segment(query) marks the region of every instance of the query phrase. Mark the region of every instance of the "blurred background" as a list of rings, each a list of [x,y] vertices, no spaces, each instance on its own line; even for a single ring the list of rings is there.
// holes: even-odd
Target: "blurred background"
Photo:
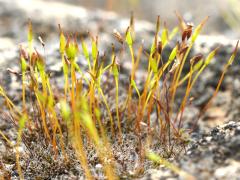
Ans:
[[[210,16],[208,21],[201,34],[216,35],[214,36],[221,35],[234,40],[240,38],[240,0],[0,0],[0,37],[15,38],[17,43],[26,40],[26,26],[29,18],[31,19],[34,28],[34,32],[44,38],[49,38],[53,34],[58,34],[58,24],[62,25],[66,31],[76,32],[81,33],[88,30],[97,34],[104,32],[108,34],[111,34],[115,28],[121,32],[125,31],[129,23],[129,19],[131,12],[134,12],[136,22],[139,23],[142,34],[152,32],[155,28],[154,24],[158,15],[160,15],[162,24],[165,21],[170,29],[179,24],[174,11],[177,11],[183,15],[184,19],[188,22],[198,25],[206,16]],[[106,39],[102,34],[103,39]]]
[[[204,32],[208,34],[222,34],[229,36],[229,38],[239,37],[240,23],[240,0],[58,0],[65,3],[73,4],[79,6],[83,6],[87,8],[92,10],[101,9],[116,12],[122,16],[129,17],[130,12],[133,11],[137,19],[141,19],[150,21],[155,22],[157,15],[160,15],[162,20],[166,21],[170,27],[175,26],[177,22],[176,17],[174,11],[177,11],[181,13],[187,21],[193,22],[194,24],[198,24],[201,20],[207,16],[211,16],[208,25]],[[47,1],[54,1],[52,0],[44,0]]]

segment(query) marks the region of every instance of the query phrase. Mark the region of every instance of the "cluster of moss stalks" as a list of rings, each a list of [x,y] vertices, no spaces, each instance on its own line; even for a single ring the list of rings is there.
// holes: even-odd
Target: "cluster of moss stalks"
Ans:
[[[190,98],[190,93],[197,79],[215,56],[219,47],[213,50],[205,58],[201,53],[189,58],[190,52],[208,18],[204,19],[198,26],[194,27],[190,24],[184,22],[181,16],[177,15],[180,25],[169,32],[165,24],[160,33],[160,17],[157,18],[156,31],[150,51],[147,55],[148,61],[147,73],[142,90],[136,85],[135,75],[143,55],[143,43],[136,50],[134,43],[135,38],[133,16],[124,36],[115,30],[113,35],[122,46],[127,48],[131,56],[131,69],[128,87],[124,87],[127,91],[126,99],[119,99],[119,65],[120,61],[112,44],[111,59],[106,61],[106,56],[99,56],[98,37],[94,37],[89,34],[91,42],[91,49],[89,49],[83,38],[73,35],[66,36],[60,26],[60,43],[59,52],[61,56],[64,79],[65,83],[59,98],[55,98],[55,94],[51,85],[49,75],[45,69],[45,61],[43,57],[33,46],[33,39],[32,26],[30,20],[28,30],[28,48],[20,47],[20,58],[22,85],[22,96],[20,106],[13,103],[1,85],[0,94],[4,100],[4,104],[8,109],[18,130],[16,143],[14,144],[0,131],[1,135],[16,151],[16,165],[20,178],[24,180],[24,174],[21,169],[19,147],[22,142],[24,133],[28,131],[43,131],[45,141],[51,144],[56,160],[62,152],[67,163],[69,157],[65,150],[66,144],[64,134],[68,134],[68,141],[73,147],[87,179],[93,179],[89,166],[82,136],[87,137],[87,141],[93,145],[101,163],[107,179],[117,179],[111,145],[112,137],[117,137],[120,143],[125,143],[123,139],[122,122],[123,117],[132,122],[135,135],[141,137],[143,131],[147,132],[147,137],[151,137],[152,132],[157,132],[162,145],[167,146],[170,156],[173,145],[172,138],[183,142],[187,132],[182,128],[183,122],[183,112]],[[163,164],[178,174],[182,174],[181,170],[174,166],[165,159],[150,150],[149,143],[143,142],[142,138],[138,138],[141,147],[140,154],[141,159],[147,158],[159,164]],[[107,73],[113,77],[115,84],[115,97],[110,98],[115,100],[114,115],[110,108],[109,101],[102,88],[102,76]],[[202,112],[206,110],[217,93],[228,67],[232,64],[237,52],[238,43],[230,58],[226,63],[213,96],[205,107]],[[172,49],[168,59],[163,59],[162,55],[166,47],[175,35],[179,35],[180,39]],[[185,93],[178,108],[173,108],[176,101],[175,95],[179,87],[185,88]],[[88,64],[88,68],[85,72],[76,62],[81,52]],[[31,92],[34,97],[33,103],[36,108],[34,113],[30,104],[27,92]],[[151,125],[151,116],[154,112],[157,118],[158,128]],[[102,115],[100,108],[100,103],[106,111],[107,117]],[[183,75],[183,69],[186,63],[190,70]],[[132,114],[136,115],[134,119],[130,119]],[[36,118],[33,114],[38,114],[40,118]],[[40,38],[43,48],[45,43]],[[110,122],[104,124],[102,120]],[[80,53],[79,42],[82,49]],[[119,106],[120,101],[124,106]],[[138,97],[133,96],[134,92]]]

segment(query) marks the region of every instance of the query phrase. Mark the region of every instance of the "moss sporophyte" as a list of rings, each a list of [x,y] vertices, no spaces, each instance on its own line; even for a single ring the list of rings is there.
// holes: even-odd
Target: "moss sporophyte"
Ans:
[[[32,132],[42,133],[44,140],[50,144],[53,150],[55,161],[62,155],[68,163],[71,159],[66,150],[70,145],[74,150],[87,179],[94,179],[90,166],[85,142],[91,143],[103,167],[103,171],[107,179],[118,179],[116,165],[113,153],[112,142],[117,139],[121,145],[127,140],[123,137],[130,132],[136,134],[138,151],[140,159],[139,170],[146,159],[165,166],[181,176],[191,177],[162,157],[151,151],[151,139],[155,138],[161,144],[160,148],[169,156],[175,154],[174,147],[187,141],[187,132],[183,127],[184,122],[183,114],[190,98],[190,93],[202,73],[208,66],[215,56],[219,47],[211,51],[206,57],[200,53],[190,57],[190,52],[208,18],[205,18],[196,28],[191,24],[186,23],[178,13],[179,26],[169,31],[165,22],[161,31],[160,29],[160,17],[157,16],[156,29],[152,44],[148,53],[144,52],[143,43],[138,46],[135,42],[136,37],[133,16],[131,18],[129,26],[124,36],[115,29],[113,35],[120,44],[121,50],[130,55],[131,71],[128,75],[129,79],[127,87],[119,88],[124,84],[120,82],[121,72],[120,66],[123,62],[120,55],[116,52],[114,43],[112,46],[110,60],[106,54],[100,55],[98,44],[98,36],[94,37],[89,32],[90,48],[83,37],[76,35],[66,35],[59,24],[60,37],[59,44],[59,52],[61,57],[64,81],[64,87],[60,88],[57,95],[53,89],[49,75],[46,71],[45,60],[33,46],[33,39],[32,26],[30,20],[28,27],[28,48],[20,47],[20,57],[22,88],[21,106],[15,105],[2,86],[0,86],[0,94],[3,98],[17,128],[17,143],[13,144],[1,130],[0,135],[9,143],[16,153],[16,165],[20,179],[24,179],[24,172],[21,167],[21,158],[18,149],[22,144],[28,146],[23,137]],[[237,53],[238,41],[236,47],[225,66],[213,96],[202,110],[197,119],[201,116],[211,104],[212,100],[217,94],[227,70],[231,65]],[[148,63],[146,70],[146,78],[142,80],[141,88],[136,82],[136,73],[144,55],[147,55]],[[108,93],[104,88],[104,78],[107,74],[113,81],[114,93]],[[174,44],[166,60],[163,55],[170,41],[175,43],[174,36],[180,36],[179,41]],[[185,93],[182,98],[177,106],[176,95],[179,88],[185,88]],[[81,54],[87,62],[87,67],[80,67],[77,62]],[[120,89],[126,89],[126,96],[119,96]],[[152,114],[155,114],[157,127],[153,124]],[[35,109],[33,114],[30,104],[34,104]],[[184,67],[188,67],[188,72],[183,72]],[[34,98],[29,98],[29,91]],[[136,171],[136,176],[142,171]],[[41,45],[45,45],[41,38]]]

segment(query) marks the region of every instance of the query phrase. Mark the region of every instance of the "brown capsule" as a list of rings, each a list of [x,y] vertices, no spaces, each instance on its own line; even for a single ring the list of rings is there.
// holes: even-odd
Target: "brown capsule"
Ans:
[[[44,65],[44,60],[41,54],[35,49],[35,51],[37,55],[38,59],[37,57],[37,61]]]
[[[202,54],[198,54],[196,55],[190,59],[190,64],[192,65],[200,61],[203,57],[203,55]]]
[[[185,28],[182,34],[182,40],[183,42],[186,38],[187,40],[191,37],[192,33],[193,24],[191,23],[187,23],[186,30]]]
[[[185,41],[186,38],[188,40],[191,35],[192,31],[191,29],[185,29],[182,34],[182,41]]]
[[[134,28],[134,14],[132,10],[131,15],[130,22],[130,26],[133,30]]]
[[[29,57],[27,52],[22,46],[21,44],[20,46],[20,57],[25,58],[23,59],[28,60],[28,56]]]
[[[162,52],[162,42],[160,41],[159,40],[157,49],[159,54],[163,53]]]
[[[68,59],[66,55],[64,55],[64,59],[66,64],[69,65],[70,65],[70,61]]]
[[[35,67],[36,63],[38,59],[38,56],[36,52],[33,52],[31,58],[30,63],[32,67]]]
[[[112,53],[116,52],[115,51],[115,47],[113,43],[112,44]]]
[[[185,54],[185,53],[187,50],[189,46],[185,44],[180,48],[179,53],[180,54]]]
[[[62,29],[60,24],[58,24],[59,32],[62,33]]]
[[[113,35],[117,40],[120,44],[123,44],[124,41],[120,33],[115,29],[114,30]]]
[[[153,53],[152,54],[152,58],[154,59],[157,55],[158,53],[156,49],[155,49]]]

